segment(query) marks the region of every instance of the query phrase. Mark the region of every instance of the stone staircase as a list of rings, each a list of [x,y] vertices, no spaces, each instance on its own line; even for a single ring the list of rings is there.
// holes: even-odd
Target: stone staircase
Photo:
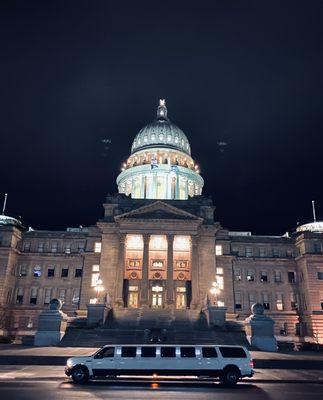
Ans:
[[[86,325],[86,318],[81,317],[70,320],[66,333],[61,343],[61,346],[68,347],[100,347],[107,344],[129,344],[144,343],[147,330],[153,328],[165,329],[167,338],[165,343],[192,344],[236,344],[248,346],[243,325],[238,322],[233,320],[227,321],[226,325],[222,328],[209,328],[203,313],[196,310],[165,310],[137,309],[117,309],[111,311],[104,326],[95,328],[88,328]]]

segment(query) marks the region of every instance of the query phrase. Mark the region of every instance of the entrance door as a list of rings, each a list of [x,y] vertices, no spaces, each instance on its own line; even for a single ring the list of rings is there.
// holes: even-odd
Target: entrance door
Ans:
[[[128,307],[131,308],[138,308],[138,287],[136,286],[129,286],[128,299]]]
[[[162,308],[163,304],[162,299],[162,293],[153,293],[152,296],[152,308]]]
[[[163,286],[159,285],[160,284],[156,284],[150,289],[152,290],[151,303],[151,307],[154,308],[162,308],[163,306]]]
[[[177,293],[176,296],[176,309],[186,309],[186,294],[184,293]]]

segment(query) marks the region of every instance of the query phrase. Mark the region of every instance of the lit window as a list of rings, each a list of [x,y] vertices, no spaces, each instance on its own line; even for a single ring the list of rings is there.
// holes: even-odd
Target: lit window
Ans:
[[[90,298],[90,302],[88,303],[92,304],[96,304],[97,302],[97,298]]]
[[[278,311],[283,311],[284,309],[283,298],[283,294],[281,293],[277,293],[276,298],[276,307]]]
[[[217,267],[216,270],[216,274],[219,275],[223,275],[223,268],[221,267]]]
[[[164,261],[162,260],[152,260],[151,267],[152,265],[152,269],[163,269],[164,265]]]
[[[65,247],[65,252],[66,254],[70,254],[71,252],[71,244],[66,244]]]
[[[239,269],[234,269],[234,280],[237,281],[241,281],[242,279],[241,270]]]
[[[95,242],[94,248],[94,252],[97,253],[101,253],[101,242]]]
[[[190,237],[188,236],[184,236],[176,235],[174,238],[174,242],[173,247],[175,251],[189,251],[190,249]]]
[[[224,280],[223,276],[219,275],[216,276],[216,281],[219,289],[223,290],[224,288]]]
[[[219,256],[223,255],[222,245],[216,245],[216,255]]]
[[[35,278],[41,277],[42,271],[42,270],[41,266],[34,266],[33,271],[33,277],[37,277]]]
[[[152,235],[150,239],[150,243],[149,245],[150,249],[155,250],[167,250],[167,241],[165,236],[157,235]]]
[[[143,248],[143,239],[141,235],[127,235],[126,242],[126,248],[130,250],[142,250]]]
[[[246,275],[247,281],[252,282],[256,279],[255,278],[254,271],[250,270],[247,271],[247,277]]]
[[[100,266],[98,265],[92,265],[92,272],[99,272],[100,268]]]
[[[44,252],[44,243],[43,242],[39,242],[38,245],[38,252]]]
[[[100,275],[97,271],[96,273],[92,273],[91,280],[91,287],[95,287],[96,286],[98,281],[100,277]]]
[[[220,307],[224,307],[225,304],[223,300],[217,300],[217,306]]]

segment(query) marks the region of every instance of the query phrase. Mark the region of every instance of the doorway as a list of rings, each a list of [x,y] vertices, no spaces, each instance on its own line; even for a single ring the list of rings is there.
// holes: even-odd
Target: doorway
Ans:
[[[157,309],[163,308],[163,286],[159,285],[155,285],[151,287],[153,288],[152,289],[151,306],[152,308]]]

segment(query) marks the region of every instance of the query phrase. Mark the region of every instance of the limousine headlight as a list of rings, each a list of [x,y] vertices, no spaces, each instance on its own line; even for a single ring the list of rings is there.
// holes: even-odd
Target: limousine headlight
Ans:
[[[73,367],[73,363],[72,359],[68,359],[66,364],[68,368],[72,368]]]

